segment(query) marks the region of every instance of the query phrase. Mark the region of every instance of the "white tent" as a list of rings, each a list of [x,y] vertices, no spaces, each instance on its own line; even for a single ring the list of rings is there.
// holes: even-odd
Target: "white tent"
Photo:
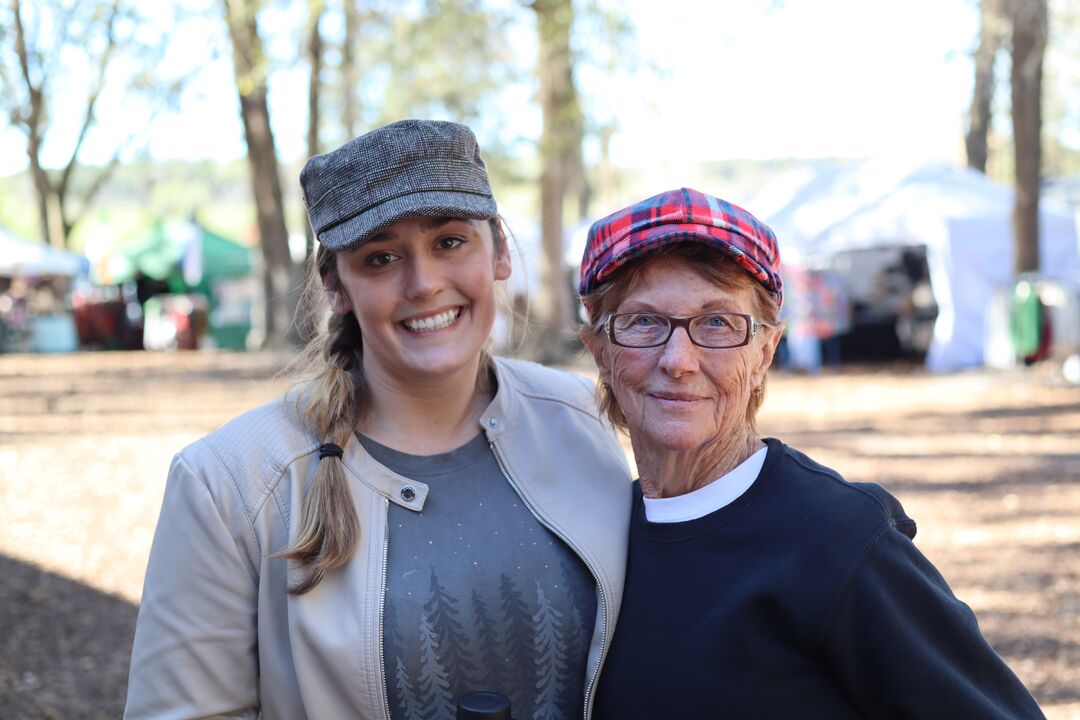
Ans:
[[[775,230],[784,260],[807,263],[846,251],[884,247],[925,246],[931,284],[939,311],[926,361],[930,370],[945,371],[984,364],[985,313],[996,289],[1009,287],[1013,281],[1011,216],[1013,204],[1013,189],[994,183],[975,171],[936,164],[907,168],[868,163],[801,168],[785,174],[765,185],[746,206]],[[1075,219],[1068,210],[1044,207],[1040,210],[1040,257],[1043,276],[1071,285],[1080,282],[1080,250]]]
[[[87,272],[89,265],[85,257],[74,253],[56,250],[42,243],[36,243],[20,239],[4,228],[0,226],[0,276],[7,277],[18,275],[27,276],[59,276],[74,277]]]

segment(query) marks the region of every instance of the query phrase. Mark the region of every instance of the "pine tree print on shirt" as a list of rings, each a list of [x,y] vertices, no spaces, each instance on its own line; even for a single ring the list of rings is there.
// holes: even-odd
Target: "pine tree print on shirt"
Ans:
[[[384,609],[384,645],[398,650],[386,667],[387,689],[390,695],[389,700],[396,705],[396,710],[392,713],[395,720],[422,720],[418,703],[418,680],[415,676],[419,669],[418,660],[414,653],[408,653],[400,631],[400,625],[396,612],[396,605],[390,602]],[[410,667],[414,674],[410,675]]]
[[[539,582],[536,582],[538,608],[533,617],[535,636],[533,660],[536,677],[536,708],[532,715],[534,720],[556,720],[562,716],[559,710],[557,701],[559,688],[556,678],[565,671],[565,657],[557,645],[556,636],[561,617],[560,613],[551,606]]]
[[[414,686],[409,677],[401,657],[396,657],[395,666],[394,682],[392,688],[395,693],[397,705],[402,711],[402,720],[421,720],[424,716],[421,712],[417,701]]]
[[[503,679],[502,664],[498,655],[499,640],[496,629],[496,625],[479,593],[474,589],[471,594],[472,606],[475,618],[476,640],[478,667],[471,681],[471,687],[475,690],[490,690],[507,694]]]
[[[505,631],[503,635],[505,641],[502,654],[506,671],[507,685],[515,715],[524,718],[532,717],[533,708],[532,703],[526,700],[532,696],[531,691],[524,695],[519,691],[533,688],[535,680],[533,664],[530,660],[534,645],[534,632],[532,614],[522,598],[522,593],[517,589],[509,576],[502,574],[500,580],[500,591]]]
[[[438,651],[438,643],[436,635],[427,615],[422,615],[420,623],[420,684],[418,696],[420,715],[423,720],[440,720],[453,717],[456,713],[456,704],[450,686],[449,677],[446,669],[439,660]]]
[[[571,597],[571,601],[557,626],[556,637],[557,646],[561,649],[580,647],[588,647],[591,641],[592,617],[595,612],[596,597],[579,594]],[[558,695],[558,705],[561,711],[561,717],[572,717],[581,712],[579,703],[582,693],[580,673],[568,672],[562,674]],[[570,569],[565,562],[560,562],[562,588],[571,590],[579,586],[588,591],[588,586],[579,582],[575,583]]]
[[[459,617],[458,600],[447,592],[439,582],[433,566],[430,575],[430,597],[423,607],[435,634],[440,659],[449,672],[450,689],[458,693],[470,691],[470,678],[476,673],[476,665],[471,660],[473,654],[468,647],[463,627]]]
[[[517,720],[532,720],[536,708],[543,704],[543,716],[581,720],[585,669],[595,615],[595,580],[577,555],[541,524],[506,482],[482,433],[473,442],[447,456],[408,457],[389,448],[367,448],[376,460],[402,476],[430,484],[428,502],[422,514],[392,504],[389,521],[393,537],[388,548],[383,640],[386,686],[392,720],[449,720],[453,717],[456,698],[466,691],[495,690],[511,698]],[[560,671],[549,671],[542,693],[537,685],[536,632],[538,581],[548,607],[554,611],[543,631],[557,633],[547,641],[568,658]],[[575,634],[563,627],[574,618],[582,625]],[[552,713],[552,677],[557,698]]]

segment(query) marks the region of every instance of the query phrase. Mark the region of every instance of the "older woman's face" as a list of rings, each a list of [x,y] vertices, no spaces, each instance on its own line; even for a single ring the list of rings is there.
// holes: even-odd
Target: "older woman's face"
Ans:
[[[746,412],[752,391],[763,381],[780,335],[777,329],[764,328],[743,348],[709,349],[692,344],[684,328],[677,328],[665,346],[637,349],[613,345],[605,336],[589,342],[603,379],[608,382],[627,421],[636,449],[690,450],[713,442],[723,433],[749,433]],[[645,311],[683,317],[718,311],[753,314],[751,279],[735,288],[722,287],[698,274],[684,259],[659,257],[649,261],[636,288],[611,313]]]

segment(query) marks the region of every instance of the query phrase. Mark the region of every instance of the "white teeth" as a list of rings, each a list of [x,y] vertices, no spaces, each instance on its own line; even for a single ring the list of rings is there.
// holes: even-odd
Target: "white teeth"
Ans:
[[[447,327],[457,319],[461,311],[460,307],[421,319],[405,320],[403,324],[410,330],[414,332],[427,332]]]

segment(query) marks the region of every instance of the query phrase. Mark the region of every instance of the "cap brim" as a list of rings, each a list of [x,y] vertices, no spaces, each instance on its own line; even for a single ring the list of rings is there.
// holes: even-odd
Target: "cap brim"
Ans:
[[[396,197],[364,211],[317,233],[317,240],[329,250],[338,251],[352,249],[369,240],[372,236],[399,221],[419,217],[448,217],[462,219],[486,220],[497,216],[497,204],[491,196],[453,191],[423,191]]]

